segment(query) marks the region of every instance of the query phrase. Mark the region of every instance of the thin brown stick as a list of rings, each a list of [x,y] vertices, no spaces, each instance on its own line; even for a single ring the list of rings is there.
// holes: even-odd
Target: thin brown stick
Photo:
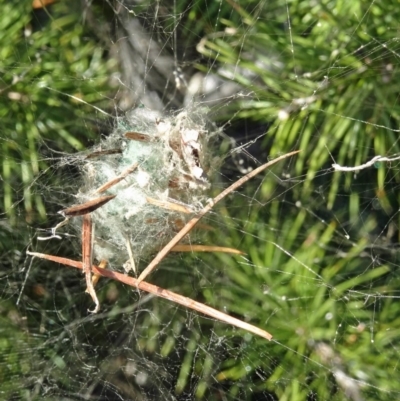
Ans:
[[[60,213],[67,217],[81,216],[92,212],[99,208],[108,202],[116,197],[116,195],[105,195],[86,202],[82,204],[72,206],[59,212]],[[109,181],[103,185],[98,188],[94,193],[102,193],[111,187],[115,185],[125,178],[137,168],[138,163],[134,163],[123,172],[117,177]]]
[[[86,292],[88,292],[92,299],[95,304],[95,307],[93,311],[87,310],[92,313],[97,313],[100,307],[100,305],[93,285],[92,278],[91,270],[92,260],[92,249],[93,229],[91,215],[86,213],[83,217],[82,230],[82,247],[83,271],[85,275],[86,283],[87,287]]]
[[[116,197],[116,195],[109,195],[107,196],[102,196],[89,201],[82,204],[72,206],[66,209],[60,211],[59,213],[67,217],[67,218],[72,217],[81,216],[92,212],[99,208],[108,202]]]
[[[146,134],[144,134],[136,132],[127,132],[123,135],[128,139],[143,142],[150,142],[152,141],[152,137]]]
[[[171,250],[171,252],[218,252],[234,254],[240,255],[244,255],[245,253],[241,251],[234,248],[215,246],[211,246],[196,244],[197,245],[189,244],[176,244]]]
[[[215,205],[230,193],[238,188],[255,176],[264,170],[282,160],[301,152],[297,150],[278,157],[271,161],[258,167],[238,180],[219,194],[200,211],[197,216],[191,219],[160,252],[156,256],[145,269],[138,278],[138,283],[145,279],[166,256],[171,250],[183,237],[189,233],[202,217],[208,213]]]
[[[148,203],[158,207],[169,210],[187,214],[192,214],[193,210],[186,206],[181,204],[168,201],[164,201],[155,199],[150,197],[146,197],[147,204]]]
[[[115,185],[124,179],[130,174],[137,169],[138,165],[138,163],[134,163],[124,171],[118,176],[99,187],[95,192],[96,193],[102,193],[104,192],[111,187]]]
[[[226,323],[237,327],[269,340],[272,340],[272,335],[266,331],[221,312],[208,306],[183,296],[144,281],[140,282],[135,278],[119,273],[104,269],[94,265],[92,265],[92,272],[98,275],[110,278],[133,287],[138,287],[139,289],[184,306]],[[39,258],[48,260],[65,265],[81,269],[83,268],[83,263],[69,259],[45,254],[27,251],[27,254]]]

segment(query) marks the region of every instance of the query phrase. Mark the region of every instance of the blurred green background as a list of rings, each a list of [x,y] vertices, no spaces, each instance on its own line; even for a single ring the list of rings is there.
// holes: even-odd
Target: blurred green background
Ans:
[[[0,192],[0,264],[0,398],[6,400],[120,400],[394,400],[400,396],[398,373],[400,323],[398,259],[399,201],[397,162],[380,164],[357,173],[332,172],[333,162],[347,166],[362,164],[378,154],[390,156],[399,154],[399,65],[398,25],[400,10],[398,1],[238,1],[156,2],[60,1],[43,8],[33,8],[31,1],[13,3],[1,0],[0,33],[1,94],[0,99]],[[215,194],[242,174],[236,157],[251,165],[298,148],[302,154],[277,166],[242,189],[211,213],[206,222],[216,228],[205,235],[203,242],[238,248],[247,252],[244,258],[224,254],[176,255],[166,260],[150,281],[200,301],[270,331],[275,337],[271,343],[176,306],[105,280],[97,288],[103,311],[95,316],[88,315],[89,302],[80,273],[66,267],[27,258],[26,249],[80,259],[79,240],[72,236],[59,241],[37,242],[37,235],[59,222],[58,210],[72,203],[80,175],[72,154],[87,149],[112,130],[116,117],[138,105],[169,111],[187,104],[195,77],[201,77],[203,86],[194,97],[210,110],[211,119],[245,149],[241,154],[229,159],[213,190]],[[207,78],[217,83],[210,93],[204,90]]]

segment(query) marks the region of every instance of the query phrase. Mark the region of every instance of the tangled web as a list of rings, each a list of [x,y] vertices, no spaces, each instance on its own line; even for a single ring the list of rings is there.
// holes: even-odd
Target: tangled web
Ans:
[[[397,80],[399,57],[396,22],[400,17],[396,2],[322,2],[278,0],[243,2],[104,2],[102,11],[94,5],[85,7],[85,27],[99,35],[88,65],[74,65],[69,74],[55,80],[45,72],[28,83],[50,98],[54,109],[65,100],[63,112],[80,111],[72,127],[60,130],[56,140],[39,140],[41,172],[30,172],[27,161],[4,152],[4,228],[0,237],[7,256],[4,260],[0,363],[1,394],[5,399],[126,400],[386,400],[399,398],[398,370],[399,350],[399,277],[398,273],[399,199],[398,194],[399,116]],[[91,304],[82,275],[74,269],[26,256],[26,250],[82,261],[80,216],[61,226],[60,209],[68,218],[68,210],[107,195],[108,202],[91,212],[94,229],[93,262],[108,261],[108,268],[136,278],[161,248],[217,194],[255,167],[298,148],[299,155],[281,162],[231,194],[209,212],[182,244],[192,246],[191,251],[171,253],[148,280],[161,288],[174,291],[272,333],[270,342],[249,332],[113,280],[101,279],[95,287],[102,309],[96,315],[86,312]],[[26,214],[30,223],[35,207],[47,220],[33,223],[28,234],[16,234],[7,222]],[[64,34],[57,43],[79,43],[78,34],[72,42],[62,28],[67,24],[65,5],[54,4],[51,24]],[[97,83],[96,71],[108,63],[111,73],[105,74],[112,91],[84,92]],[[79,126],[99,134],[83,147],[68,134]],[[35,109],[32,113],[35,129],[44,139],[53,125]],[[35,61],[21,61],[29,73],[42,60],[57,47],[40,45]],[[13,160],[24,175],[20,186],[6,180]],[[27,103],[20,87],[6,92],[13,106]],[[234,252],[207,251],[216,246],[238,251]],[[65,152],[67,144],[79,148],[79,152]],[[7,134],[0,134],[1,143],[10,144]],[[74,51],[61,53],[69,60]],[[7,75],[16,67],[7,66]]]
[[[96,240],[94,244],[94,252],[99,260],[108,260],[114,268],[125,266],[128,271],[162,247],[177,231],[176,225],[186,224],[189,216],[207,200],[206,193],[209,183],[204,168],[209,170],[211,147],[210,133],[204,129],[204,124],[195,123],[186,112],[181,112],[173,119],[157,119],[148,110],[138,109],[133,111],[125,121],[120,123],[120,127],[100,145],[100,154],[92,153],[84,166],[85,173],[83,179],[85,184],[77,196],[78,203],[85,203],[96,193],[106,192],[117,195],[114,201],[108,203],[94,213],[92,218],[96,229]],[[123,173],[124,177],[122,183],[109,189],[101,186]],[[107,153],[116,149],[122,153],[110,157]]]

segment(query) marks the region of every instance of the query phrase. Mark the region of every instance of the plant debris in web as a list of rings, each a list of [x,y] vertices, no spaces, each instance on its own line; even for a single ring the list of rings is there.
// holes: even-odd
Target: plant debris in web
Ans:
[[[123,266],[127,271],[138,265],[162,248],[190,219],[207,202],[210,176],[218,162],[213,145],[215,134],[206,129],[206,119],[200,114],[191,114],[187,111],[182,111],[171,117],[161,117],[154,112],[143,108],[138,108],[129,113],[125,118],[120,120],[114,132],[100,143],[96,150],[87,155],[83,169],[83,185],[79,190],[76,197],[79,204],[84,204],[104,193],[115,198],[93,211],[92,220],[95,228],[93,246],[93,254],[97,260],[107,260],[112,269],[119,270]],[[68,209],[63,212],[68,216]]]
[[[205,118],[194,118],[185,110],[172,117],[161,118],[144,109],[136,109],[123,120],[109,137],[101,143],[99,148],[86,155],[83,170],[83,185],[76,196],[79,204],[60,211],[67,219],[53,229],[53,237],[56,229],[73,217],[82,216],[82,263],[70,259],[27,251],[29,255],[83,269],[86,278],[87,290],[95,304],[94,314],[99,311],[100,304],[93,286],[100,275],[104,276],[157,295],[253,333],[270,340],[272,336],[266,331],[188,298],[143,281],[178,243],[182,252],[182,242],[201,218],[207,214],[220,200],[258,174],[279,161],[298,153],[293,151],[258,167],[239,179],[211,200],[206,196],[210,185],[208,177],[220,160],[212,154],[214,133],[205,128]],[[126,272],[132,270],[137,273],[135,265],[158,251],[158,253],[136,279],[111,271],[120,270],[122,265]],[[202,250],[215,251],[217,247],[202,246]],[[100,261],[100,266],[93,265],[93,257]],[[111,270],[104,269],[107,264],[111,265]],[[225,253],[228,248],[220,248]],[[95,275],[92,281],[92,271]]]

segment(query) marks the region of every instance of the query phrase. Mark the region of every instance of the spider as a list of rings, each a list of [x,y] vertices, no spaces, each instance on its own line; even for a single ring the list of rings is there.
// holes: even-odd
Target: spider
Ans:
[[[27,251],[28,255],[52,261],[68,266],[82,269],[85,275],[87,290],[96,306],[92,313],[98,312],[100,305],[93,284],[99,276],[107,277],[161,297],[165,298],[219,320],[246,330],[269,340],[273,339],[272,335],[266,331],[223,313],[206,305],[144,281],[147,277],[171,251],[218,251],[242,254],[235,249],[211,246],[179,244],[180,242],[209,211],[220,201],[230,193],[261,172],[279,161],[298,153],[298,151],[293,151],[262,165],[245,175],[208,202],[202,209],[197,211],[185,210],[186,206],[178,202],[147,198],[147,202],[157,207],[178,211],[182,213],[194,213],[194,217],[187,221],[183,227],[157,254],[136,279],[132,277],[106,269],[108,261],[102,258],[99,266],[93,265],[93,248],[94,226],[92,220],[92,213],[97,210],[114,201],[119,195],[100,195],[120,183],[139,168],[140,163],[134,162],[120,174],[99,187],[94,193],[96,197],[80,204],[65,209],[59,212],[67,218],[53,229],[53,238],[57,228],[64,224],[70,219],[78,216],[82,216],[82,262],[51,255]],[[179,157],[184,160],[188,170],[184,174],[189,175],[190,184],[200,186],[206,185],[205,174],[200,165],[201,149],[194,131],[188,130],[182,138],[182,147],[177,151],[176,145],[174,151],[180,152]],[[151,141],[145,134],[134,133],[125,133],[125,137],[138,141]],[[129,239],[126,243],[130,261],[127,266],[135,271],[135,263]],[[174,144],[169,142],[170,147],[174,149]],[[107,150],[107,155],[114,152]],[[91,153],[90,158],[95,156]]]

